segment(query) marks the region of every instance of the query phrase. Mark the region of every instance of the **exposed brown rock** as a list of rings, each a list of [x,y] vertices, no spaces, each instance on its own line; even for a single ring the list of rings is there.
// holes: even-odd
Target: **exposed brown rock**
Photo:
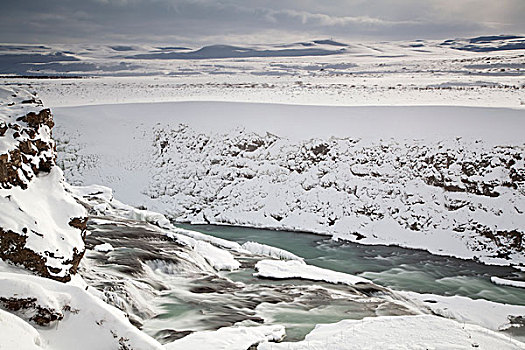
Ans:
[[[42,109],[38,114],[31,112],[24,116],[16,119],[19,121],[23,121],[27,123],[30,128],[38,129],[41,125],[45,125],[52,129],[54,124],[51,112],[49,109]]]
[[[88,218],[86,217],[75,217],[70,220],[69,225],[82,231],[86,230]]]
[[[20,235],[11,231],[5,231],[0,227],[0,258],[4,260],[9,261],[15,264],[20,265],[27,269],[45,277],[52,277],[46,265],[46,258],[39,255],[29,249],[25,248],[27,237],[23,235]]]
[[[51,155],[43,153],[55,148],[53,142],[46,142],[40,139],[38,131],[41,126],[47,126],[51,129],[54,125],[52,115],[49,109],[43,109],[37,114],[32,112],[16,120],[27,123],[27,127],[24,127],[19,124],[4,124],[0,125],[0,137],[4,135],[9,128],[15,130],[13,136],[16,140],[25,134],[28,137],[19,141],[17,147],[7,153],[0,155],[0,187],[7,189],[14,187],[27,188],[27,181],[31,179],[33,175],[37,175],[40,171],[49,172],[54,164],[56,156],[53,151]],[[31,162],[32,171],[34,174],[27,173],[22,167],[22,163],[30,163],[30,157],[39,157],[38,166]]]
[[[64,316],[62,312],[48,308],[43,307],[37,304],[37,298],[6,298],[0,297],[0,305],[2,308],[14,313],[23,318],[33,322],[40,326],[48,326],[51,322],[63,320]]]

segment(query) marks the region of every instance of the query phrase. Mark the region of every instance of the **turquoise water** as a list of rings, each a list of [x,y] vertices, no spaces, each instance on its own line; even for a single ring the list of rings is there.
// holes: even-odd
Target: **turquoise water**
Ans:
[[[525,291],[519,288],[495,285],[490,280],[490,276],[525,279],[524,273],[510,267],[490,266],[471,261],[434,255],[425,251],[388,246],[367,246],[349,242],[341,243],[333,241],[322,236],[304,233],[226,226],[204,225],[178,225],[178,226],[240,243],[252,241],[284,249],[302,257],[310,264],[329,269],[361,276],[370,279],[375,283],[392,289],[444,295],[460,295],[476,299],[481,298],[502,303],[525,305]]]

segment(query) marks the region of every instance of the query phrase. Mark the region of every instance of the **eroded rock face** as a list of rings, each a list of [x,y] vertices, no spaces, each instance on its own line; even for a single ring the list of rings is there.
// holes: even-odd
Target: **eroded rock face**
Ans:
[[[76,271],[85,249],[83,240],[86,227],[86,214],[84,208],[75,201],[66,190],[61,170],[55,165],[56,154],[54,141],[51,134],[54,123],[50,110],[43,108],[42,103],[30,92],[21,88],[9,88],[1,87],[0,92],[0,206],[1,210],[0,223],[0,258],[11,263],[21,266],[41,276],[67,282]]]

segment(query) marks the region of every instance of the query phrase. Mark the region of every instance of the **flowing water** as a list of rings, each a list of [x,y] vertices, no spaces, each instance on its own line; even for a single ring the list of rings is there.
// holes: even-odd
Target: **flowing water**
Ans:
[[[103,225],[89,224],[93,235],[88,236],[91,245],[110,241],[116,249],[106,255],[93,255],[92,259],[103,259],[109,269],[134,274],[144,263],[155,270],[162,282],[161,295],[150,302],[160,311],[154,318],[145,319],[143,330],[163,342],[172,341],[193,331],[212,330],[235,324],[283,324],[286,328],[286,341],[302,340],[318,323],[331,323],[346,319],[360,319],[367,317],[414,314],[411,304],[395,293],[381,292],[384,288],[372,290],[367,287],[339,285],[295,279],[277,280],[254,278],[254,266],[260,257],[238,255],[242,267],[234,272],[223,271],[218,275],[210,274],[180,275],[175,267],[185,265],[180,254],[176,257],[172,252],[185,249],[142,223],[129,226]],[[304,258],[307,263],[324,268],[365,277],[378,285],[392,289],[442,295],[463,295],[474,299],[481,298],[502,303],[525,305],[524,289],[494,285],[490,280],[491,275],[505,278],[524,279],[524,273],[509,267],[489,266],[471,261],[433,255],[424,251],[388,246],[368,246],[347,242],[336,242],[322,236],[303,233],[225,226],[201,225],[177,225],[184,228],[240,243],[253,241],[284,249]],[[525,340],[522,330],[509,330],[513,336]],[[157,282],[142,274],[142,281],[154,286]]]
[[[324,268],[360,276],[371,280],[377,284],[397,290],[412,291],[420,293],[429,293],[447,296],[458,295],[477,299],[481,298],[495,302],[521,305],[525,305],[525,291],[521,288],[493,284],[490,280],[491,276],[524,280],[525,273],[510,267],[494,266],[485,265],[474,261],[434,255],[422,250],[409,249],[391,246],[372,246],[346,242],[336,242],[318,235],[303,233],[226,226],[204,225],[177,225],[183,228],[201,232],[209,235],[241,243],[252,241],[277,247],[284,249],[304,258],[307,263]]]

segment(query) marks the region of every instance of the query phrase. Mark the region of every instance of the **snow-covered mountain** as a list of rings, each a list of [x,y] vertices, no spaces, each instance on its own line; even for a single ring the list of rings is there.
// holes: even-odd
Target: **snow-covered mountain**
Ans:
[[[408,69],[415,63],[424,71],[439,70],[442,64],[428,65],[421,61],[448,57],[459,60],[457,66],[458,72],[463,71],[482,76],[486,74],[481,67],[469,67],[469,61],[478,53],[492,53],[510,56],[518,55],[525,48],[524,37],[516,35],[501,35],[463,39],[435,40],[420,40],[389,42],[359,42],[343,43],[328,39],[289,43],[240,45],[215,44],[199,47],[136,45],[32,45],[0,44],[0,75],[46,77],[139,76],[191,76],[238,73],[243,74],[282,76],[295,75],[299,71],[304,70],[323,75],[344,74],[363,74],[373,70],[377,73],[390,73],[393,67],[386,62],[406,59],[407,66],[403,68]],[[518,57],[509,64],[505,61],[500,68],[506,68],[505,73],[498,70],[498,74],[516,74],[517,67],[523,69],[523,62]],[[367,63],[376,61],[384,63],[378,67],[370,67]],[[495,61],[483,61],[482,64],[490,64],[487,68],[495,68]],[[334,64],[333,63],[350,60],[353,64]],[[322,65],[311,64],[316,61],[326,63]],[[420,62],[409,62],[415,60]]]

